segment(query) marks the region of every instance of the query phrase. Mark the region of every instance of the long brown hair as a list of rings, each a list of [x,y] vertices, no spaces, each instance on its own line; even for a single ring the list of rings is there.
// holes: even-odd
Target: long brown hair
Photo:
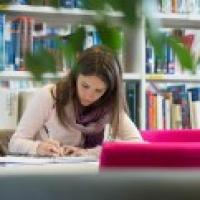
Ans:
[[[127,111],[127,105],[125,99],[123,83],[122,76],[122,70],[118,60],[114,53],[108,48],[104,46],[100,45],[101,46],[95,46],[87,49],[82,52],[78,57],[76,63],[67,76],[61,81],[56,84],[56,110],[58,118],[61,124],[67,127],[67,122],[68,120],[64,110],[64,106],[78,98],[76,88],[76,81],[79,75],[84,75],[88,76],[90,75],[94,75],[98,77],[106,83],[107,89],[104,95],[100,99],[95,102],[95,105],[98,106],[104,105],[110,103],[111,107],[110,119],[110,123],[113,131],[113,137],[115,137],[118,132],[119,128],[120,115],[123,111]]]

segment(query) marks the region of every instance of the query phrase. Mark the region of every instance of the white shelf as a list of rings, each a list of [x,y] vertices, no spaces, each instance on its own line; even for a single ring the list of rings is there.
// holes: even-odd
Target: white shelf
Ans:
[[[2,80],[7,79],[5,80],[11,79],[9,80],[16,79],[32,79],[32,74],[31,76],[30,72],[24,71],[0,71],[0,80]],[[126,80],[141,80],[141,75],[136,73],[124,73],[123,75],[123,79]],[[54,79],[61,78],[65,76],[67,72],[60,72],[56,74],[45,73],[43,77],[47,79]]]
[[[123,73],[123,79],[126,80],[141,80],[141,74],[131,73]]]
[[[200,74],[196,75],[184,74],[178,75],[180,74],[176,75],[178,74],[171,75],[159,74],[148,74],[150,75],[146,75],[146,80],[149,81],[167,82],[200,82]]]
[[[162,27],[169,28],[187,28],[196,29],[200,29],[200,15],[198,14],[184,14],[168,13],[170,14],[162,13],[158,13],[156,14],[155,14],[154,18],[160,21]]]
[[[7,18],[10,19],[16,18],[18,16],[26,15],[32,17],[33,17],[39,22],[45,22],[51,25],[58,26],[63,26],[68,23],[78,24],[82,23],[87,24],[91,24],[91,23],[96,15],[97,14],[93,11],[85,10],[76,8],[70,9],[62,8],[58,8],[58,9],[50,7],[44,6],[37,6],[17,5],[14,5],[10,6],[5,9],[0,9],[3,13],[7,14]],[[106,14],[111,21],[113,23],[117,23],[122,19],[123,15],[119,12],[110,12]],[[65,23],[62,22],[64,21]]]
[[[29,73],[31,72],[23,71],[0,71],[0,80],[6,80],[21,79],[31,79],[34,77]],[[67,73],[62,72],[55,74],[47,73],[43,75],[43,78],[48,79],[56,79],[61,78]]]

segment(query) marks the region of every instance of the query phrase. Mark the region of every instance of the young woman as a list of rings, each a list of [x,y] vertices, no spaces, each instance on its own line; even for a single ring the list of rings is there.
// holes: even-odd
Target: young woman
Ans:
[[[102,143],[108,136],[114,139],[128,140],[135,142],[142,141],[140,134],[134,124],[127,115],[126,108],[126,103],[123,88],[122,71],[118,61],[110,49],[103,46],[96,46],[85,50],[80,54],[74,67],[65,78],[54,85],[47,85],[39,90],[29,104],[23,115],[21,120],[15,133],[11,138],[9,145],[9,151],[13,153],[32,154],[52,156],[63,155],[81,155],[94,154],[98,155]]]

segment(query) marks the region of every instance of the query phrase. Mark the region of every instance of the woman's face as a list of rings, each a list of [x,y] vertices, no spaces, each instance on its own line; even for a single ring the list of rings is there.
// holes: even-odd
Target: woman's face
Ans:
[[[94,75],[87,76],[79,74],[77,80],[76,86],[77,84],[77,91],[79,100],[81,104],[81,105],[85,106],[89,106],[90,105],[99,99],[105,92],[107,88],[107,85],[101,79]]]

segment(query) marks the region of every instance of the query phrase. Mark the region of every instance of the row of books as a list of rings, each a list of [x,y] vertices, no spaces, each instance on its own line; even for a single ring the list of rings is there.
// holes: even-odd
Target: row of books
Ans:
[[[165,89],[159,92],[155,92],[151,90],[147,90],[146,95],[146,111],[147,115],[146,122],[146,129],[179,129],[200,128],[200,123],[199,119],[200,115],[200,87],[192,87],[187,89],[185,85],[175,85],[173,86],[169,86]]]
[[[1,112],[0,119],[0,129],[15,129],[20,118],[28,102],[29,101],[36,90],[35,88],[38,88],[42,86],[40,85],[34,85],[33,87],[32,83],[28,82],[29,86],[30,87],[24,87],[16,88],[20,81],[16,81],[16,82],[13,81],[11,87],[0,87],[0,114]],[[127,100],[129,108],[131,120],[132,119],[135,123],[139,128],[139,105],[138,107],[139,101],[139,83],[134,81],[125,81]]]
[[[36,5],[47,6],[51,5],[50,2],[50,0],[13,0],[12,3],[14,5]],[[58,1],[57,2],[57,6],[67,8],[82,8],[83,6],[83,0],[60,0]]]
[[[164,50],[164,58],[163,60],[157,57],[155,53],[154,49],[150,43],[148,42],[146,42],[146,46],[145,51],[146,51],[145,66],[145,70],[147,74],[173,74],[177,73],[178,63],[174,53],[172,49],[169,45],[166,45]]]
[[[57,37],[59,37],[63,43],[67,45],[67,41],[69,36],[73,33],[73,27],[67,23],[65,28],[57,28],[48,26],[46,23],[40,23],[36,22],[33,18],[25,16],[21,16],[11,21],[7,21],[5,14],[0,14],[0,70],[19,71],[26,70],[24,59],[27,52],[31,52],[35,53],[41,49],[47,49],[52,55],[55,59],[57,69],[64,72],[67,67],[64,57],[58,49]],[[85,48],[101,43],[97,32],[92,26],[85,26],[86,31]]]
[[[156,92],[148,89],[146,93],[146,129],[181,129],[200,128],[200,123],[199,119],[200,113],[200,87],[194,87],[188,88],[184,85],[174,85],[170,86],[167,86],[167,88]],[[35,88],[42,87],[38,85],[38,87],[24,88],[18,89],[0,88],[0,125],[1,129],[15,129],[20,118],[28,102],[31,98],[35,91]],[[139,114],[140,111],[139,88],[140,87],[139,82],[130,80],[125,82],[127,102],[129,109],[131,119],[133,120],[137,127],[140,127]]]
[[[149,42],[150,41],[146,41],[146,61],[145,59],[146,67],[146,73],[151,73],[172,74],[177,74],[184,73],[180,64],[174,53],[172,48],[167,44],[166,44],[164,49],[163,50],[164,54],[164,58],[163,60],[159,58],[155,55],[154,49]],[[171,36],[175,37],[179,40],[181,45],[183,45],[190,50],[191,53],[196,61],[199,60],[200,52],[200,31],[198,30],[184,29],[163,29],[160,31],[167,36]],[[198,62],[197,61],[196,74],[200,73],[199,69],[200,69]]]
[[[167,13],[176,13],[183,14],[187,13],[194,14],[199,14],[200,12],[200,1],[198,0],[156,0],[156,10],[160,12]]]

